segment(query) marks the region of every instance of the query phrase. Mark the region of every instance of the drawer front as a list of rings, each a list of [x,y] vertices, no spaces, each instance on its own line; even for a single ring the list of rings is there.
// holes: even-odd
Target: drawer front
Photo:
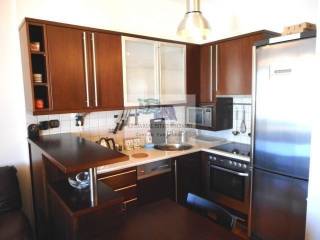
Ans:
[[[135,184],[133,185],[129,185],[129,186],[113,190],[115,191],[122,195],[124,199],[124,201],[126,201],[137,197],[137,185]]]
[[[121,188],[136,184],[137,180],[137,172],[136,168],[132,169],[128,169],[121,172],[114,172],[110,174],[106,175],[99,175],[97,179],[101,181],[110,187],[115,190]]]
[[[132,209],[136,207],[138,203],[138,199],[136,196],[135,198],[129,199],[123,202],[124,205],[126,210],[128,210]]]

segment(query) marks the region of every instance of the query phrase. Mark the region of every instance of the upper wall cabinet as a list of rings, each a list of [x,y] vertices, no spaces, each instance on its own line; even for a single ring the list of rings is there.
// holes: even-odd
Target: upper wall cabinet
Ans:
[[[138,106],[142,104],[152,105],[165,104],[171,104],[186,103],[186,65],[185,61],[186,57],[186,49],[185,45],[160,42],[142,39],[127,37],[122,37],[123,71],[124,99],[124,106]]]
[[[217,67],[216,72],[216,95],[252,95],[252,48],[255,42],[268,38],[273,37],[279,35],[273,32],[265,31],[260,31],[250,34],[249,34],[232,39],[219,42],[215,44],[216,64]]]
[[[278,35],[279,34],[267,31],[261,31],[252,33],[208,44],[201,46],[200,55],[200,104],[204,104],[206,105],[215,103],[215,97],[219,95],[251,95],[252,88],[251,84],[252,80],[252,48],[255,42]]]
[[[182,45],[167,43],[159,43],[160,59],[160,74],[159,78],[160,82],[160,104],[173,104],[186,103],[186,46]]]
[[[36,114],[44,114],[68,112],[94,111],[99,110],[119,109],[123,108],[122,64],[121,43],[121,35],[90,31],[85,29],[63,26],[59,24],[35,23],[27,21],[20,29],[20,35],[23,52],[22,56],[25,84],[26,101],[28,110]],[[34,46],[35,44],[40,44],[39,51]],[[37,74],[41,76],[37,80]]]
[[[52,90],[52,109],[55,111],[65,111],[89,109],[104,108],[119,108],[123,107],[122,94],[121,41],[120,36],[108,34],[90,32],[69,28],[53,26],[48,25],[47,28],[47,34],[49,65],[50,75]]]
[[[158,72],[157,65],[158,60],[157,53],[157,45],[154,41],[144,40],[133,38],[122,37],[123,71],[124,100],[124,106],[139,106],[139,100],[148,99],[152,99],[159,100],[159,86],[157,72]]]
[[[216,78],[216,64],[214,46],[212,45],[205,45],[200,47],[200,103],[203,105],[210,105],[214,103],[215,102],[215,98],[216,90],[215,92]]]
[[[93,79],[96,79],[95,95],[96,97],[95,102],[95,106],[99,108],[114,109],[123,109],[123,91],[122,68],[121,35],[116,35],[101,33],[94,33],[92,43],[94,50],[94,56],[93,56],[96,61],[93,65],[94,66]]]
[[[92,102],[90,98],[89,79],[89,69],[86,32],[79,30],[68,28],[53,26],[48,25],[47,28],[48,58],[50,73],[52,105],[52,110],[56,111],[73,110],[80,110],[90,106]]]

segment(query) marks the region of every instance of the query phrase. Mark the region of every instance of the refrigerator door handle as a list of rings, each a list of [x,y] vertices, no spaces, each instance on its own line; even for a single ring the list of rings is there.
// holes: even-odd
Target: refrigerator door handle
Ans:
[[[247,173],[238,172],[231,170],[220,167],[213,165],[209,166],[215,169],[223,171],[236,175],[244,177],[249,177],[249,174]]]

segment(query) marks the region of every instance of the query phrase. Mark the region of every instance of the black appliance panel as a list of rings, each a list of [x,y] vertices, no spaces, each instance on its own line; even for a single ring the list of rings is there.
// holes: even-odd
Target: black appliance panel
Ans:
[[[235,142],[231,142],[231,143],[224,144],[213,147],[210,149],[213,149],[226,152],[235,154],[237,155],[250,156],[250,154],[251,146],[248,144],[239,143]]]
[[[250,196],[250,170],[249,163],[245,161],[230,158],[215,154],[203,154],[204,157],[207,158],[206,189],[206,193],[208,198],[213,201],[223,206],[236,211],[239,213],[247,215],[249,210]]]
[[[214,166],[210,166],[210,181],[209,185],[210,187],[210,191],[216,192],[222,194],[226,196],[240,201],[244,201],[245,195],[245,181],[244,177],[240,176],[224,171],[223,170],[214,168]]]

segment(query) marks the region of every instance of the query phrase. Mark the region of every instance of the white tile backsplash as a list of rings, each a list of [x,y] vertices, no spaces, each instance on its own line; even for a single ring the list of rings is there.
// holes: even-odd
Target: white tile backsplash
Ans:
[[[106,111],[102,112],[93,112],[85,116],[84,121],[84,126],[80,127],[75,126],[75,117],[76,113],[52,115],[33,116],[27,113],[27,121],[28,125],[32,123],[38,123],[41,121],[56,119],[60,120],[60,126],[61,127],[40,132],[43,135],[72,132],[95,139],[109,135],[114,128],[117,120],[114,116],[116,115],[120,116],[123,111]],[[223,138],[232,141],[246,143],[250,143],[250,138],[248,134],[251,130],[251,105],[240,105],[243,104],[251,104],[251,97],[238,97],[234,97],[233,118],[233,128],[234,129],[214,132],[201,130],[202,134]],[[139,125],[135,125],[135,117],[131,116],[129,119],[129,124],[125,127],[125,131],[120,132],[119,139],[126,137],[131,137],[147,133],[150,126],[150,119],[154,118],[154,114],[147,114],[139,113],[138,120]],[[168,122],[167,129],[179,131],[184,127],[185,121],[185,106],[177,106],[175,110],[177,121],[171,120],[166,122]],[[243,108],[245,111],[245,121],[247,128],[246,133],[235,136],[231,132],[237,128],[240,129]],[[135,110],[131,110],[131,114],[135,114]],[[238,119],[236,113],[238,110]],[[111,136],[116,138],[119,136]]]
[[[48,121],[49,119],[49,115],[39,115],[37,118],[37,120],[38,122],[43,121]]]

